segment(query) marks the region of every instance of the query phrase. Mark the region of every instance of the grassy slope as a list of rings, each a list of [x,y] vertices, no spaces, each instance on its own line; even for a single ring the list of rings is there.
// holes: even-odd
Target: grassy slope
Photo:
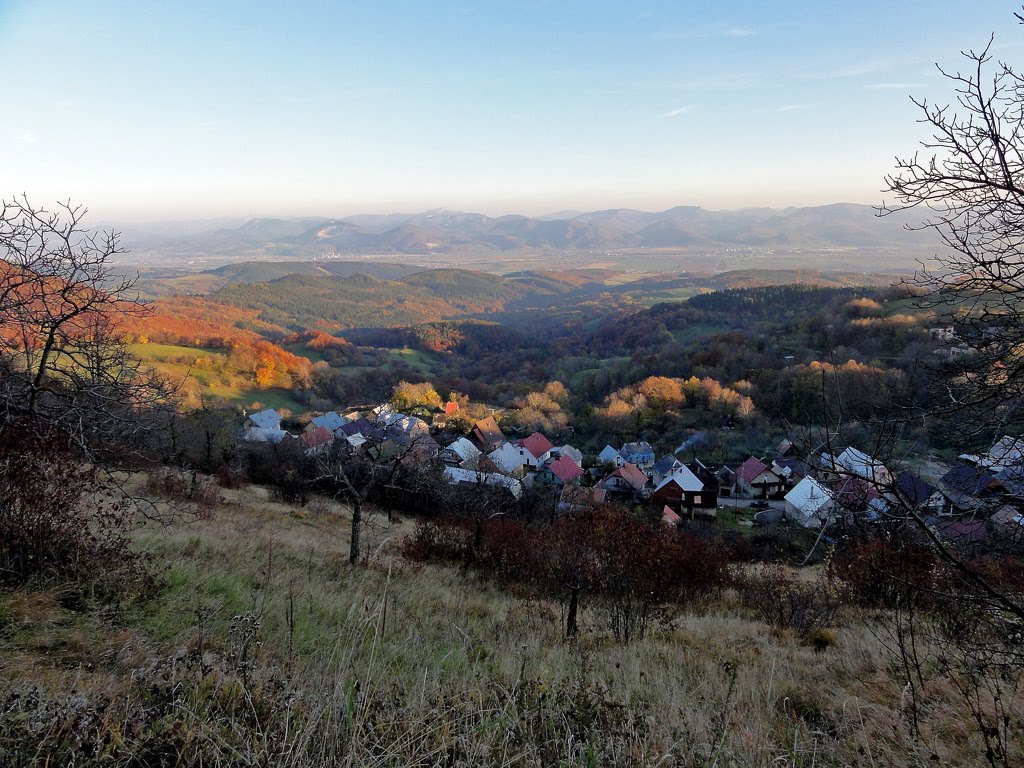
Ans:
[[[451,765],[693,765],[905,764],[909,758],[900,710],[900,687],[886,667],[884,650],[863,623],[851,622],[837,630],[838,644],[820,655],[787,634],[767,628],[725,597],[687,613],[626,648],[611,641],[591,603],[584,602],[582,639],[574,645],[561,641],[559,606],[509,595],[457,570],[407,565],[395,556],[397,539],[412,526],[372,516],[365,540],[370,565],[352,570],[345,561],[348,526],[344,510],[322,504],[316,513],[269,502],[251,490],[224,492],[227,501],[206,518],[143,531],[138,539],[163,570],[165,587],[157,599],[110,621],[61,608],[53,593],[25,591],[0,598],[0,687],[34,681],[51,691],[101,692],[112,696],[128,687],[128,675],[152,657],[196,645],[200,633],[211,654],[232,646],[231,618],[250,610],[261,617],[255,677],[276,666],[286,668],[306,719],[269,764],[433,765],[451,758]],[[957,713],[940,707],[929,712],[925,730],[942,760],[964,765],[981,758],[965,744]],[[203,727],[197,708],[203,682],[194,694],[183,693],[177,716],[198,718],[189,727]],[[293,630],[287,628],[289,606],[294,614]],[[330,743],[344,754],[325,753]]]
[[[195,391],[208,398],[248,407],[256,403],[266,407],[290,409],[294,413],[302,413],[306,408],[287,391],[280,389],[265,389],[233,383],[237,376],[223,377],[215,370],[225,363],[227,356],[219,351],[164,344],[147,343],[129,345],[129,349],[144,365],[149,366],[171,381],[177,383],[184,382],[185,391]],[[204,358],[209,361],[209,366],[195,365],[196,361]]]

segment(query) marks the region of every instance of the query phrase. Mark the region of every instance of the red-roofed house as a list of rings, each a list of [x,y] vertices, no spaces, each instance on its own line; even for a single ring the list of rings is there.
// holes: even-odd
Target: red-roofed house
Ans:
[[[645,473],[635,465],[627,463],[606,477],[599,485],[611,493],[615,493],[631,495],[640,494],[644,492],[648,479]]]
[[[584,473],[582,469],[568,456],[563,456],[556,460],[546,465],[538,475],[539,480],[557,485],[574,485]]]
[[[529,468],[537,468],[543,464],[550,456],[551,451],[554,447],[552,443],[542,434],[538,432],[534,433],[518,442],[518,447],[525,464]]]
[[[309,456],[318,455],[328,450],[335,437],[332,430],[322,426],[315,426],[313,429],[305,431],[299,436],[305,448],[305,455]]]
[[[454,401],[450,401],[444,404],[444,412],[446,416],[452,416],[456,415],[459,411],[459,403]]]
[[[770,467],[755,457],[749,457],[736,471],[735,485],[738,493],[751,497],[766,498],[783,493],[785,489],[785,480],[772,471]]]
[[[674,527],[678,525],[681,521],[680,517],[671,507],[666,505],[662,511],[662,522],[669,526]]]

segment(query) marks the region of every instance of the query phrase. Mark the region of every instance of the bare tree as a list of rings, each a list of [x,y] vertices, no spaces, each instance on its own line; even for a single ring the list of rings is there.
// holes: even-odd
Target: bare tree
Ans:
[[[115,232],[93,233],[82,226],[86,208],[62,203],[52,211],[34,206],[24,197],[0,203],[0,386],[6,423],[23,418],[43,422],[58,429],[93,457],[100,449],[116,447],[119,452],[127,450],[150,422],[139,417],[166,408],[171,390],[164,382],[142,368],[120,339],[119,320],[147,310],[134,291],[135,279],[118,274],[110,259],[125,252]]]

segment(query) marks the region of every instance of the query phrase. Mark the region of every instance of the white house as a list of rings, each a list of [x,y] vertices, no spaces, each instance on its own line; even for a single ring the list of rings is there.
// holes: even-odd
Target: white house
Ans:
[[[460,437],[440,452],[440,457],[445,462],[458,465],[464,468],[474,468],[481,455],[481,451],[466,438]]]
[[[281,429],[281,416],[273,409],[266,409],[261,411],[247,415],[243,424],[244,440],[252,442],[260,442],[279,443],[288,434]]]
[[[848,447],[836,459],[837,463],[845,470],[861,478],[877,484],[887,484],[891,482],[891,475],[883,463],[852,447]]]
[[[526,460],[521,454],[520,449],[510,443],[505,443],[500,446],[488,454],[488,459],[502,472],[509,475],[516,476],[521,475],[526,464]]]
[[[555,448],[551,453],[556,453],[560,456],[566,456],[578,466],[582,468],[583,464],[583,452],[568,444]]]
[[[811,477],[806,477],[785,495],[785,512],[787,517],[805,527],[812,528],[819,528],[830,520],[835,500],[831,491]]]

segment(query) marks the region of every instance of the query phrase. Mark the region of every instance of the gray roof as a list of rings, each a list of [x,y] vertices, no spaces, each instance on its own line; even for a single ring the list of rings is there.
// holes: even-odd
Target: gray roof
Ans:
[[[249,414],[248,418],[257,428],[264,429],[278,429],[280,426],[281,416],[273,409],[266,409],[255,413]]]
[[[347,420],[335,412],[330,412],[313,418],[311,422],[314,426],[327,428],[333,432],[346,424]]]

